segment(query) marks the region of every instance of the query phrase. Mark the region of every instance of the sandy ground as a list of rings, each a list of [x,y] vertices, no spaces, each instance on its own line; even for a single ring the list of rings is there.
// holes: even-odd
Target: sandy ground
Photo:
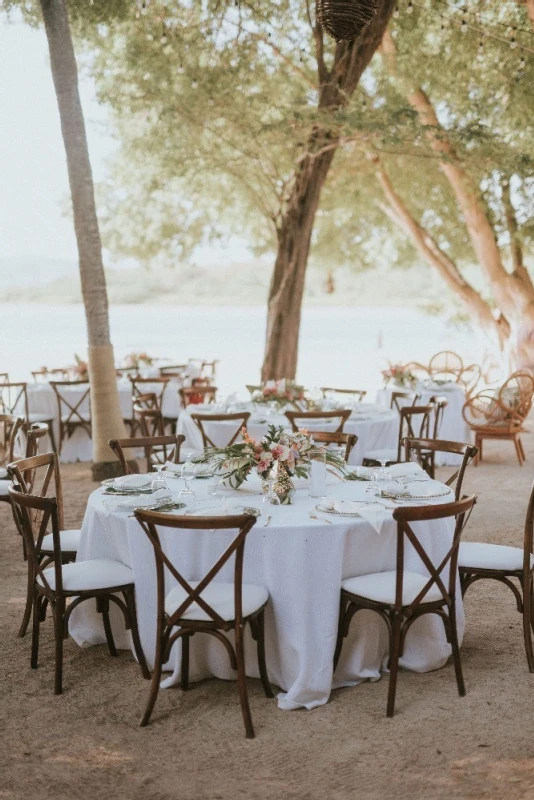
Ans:
[[[466,601],[467,627],[462,653],[468,696],[459,699],[451,665],[429,674],[400,673],[395,719],[385,717],[388,679],[334,692],[328,704],[312,711],[283,712],[263,695],[259,681],[248,680],[256,737],[252,742],[244,739],[235,683],[212,680],[196,684],[188,694],[176,689],[161,692],[151,726],[143,730],[137,726],[149,690],[128,652],[113,660],[101,646],[82,651],[71,640],[65,645],[65,694],[54,697],[51,622],[42,629],[40,668],[33,672],[29,667],[30,640],[16,638],[23,606],[25,572],[20,546],[8,508],[1,503],[2,683],[3,777],[0,781],[0,798],[122,798],[156,800],[239,800],[381,798],[432,798],[439,799],[534,798],[534,676],[528,673],[522,640],[521,621],[510,592],[498,584],[485,583],[471,589]],[[520,469],[511,444],[486,443],[486,462],[466,475],[465,488],[478,494],[480,500],[469,526],[467,538],[519,545],[534,461],[534,435],[524,439],[529,461]],[[93,487],[85,464],[63,469],[67,527],[81,524],[86,497]]]

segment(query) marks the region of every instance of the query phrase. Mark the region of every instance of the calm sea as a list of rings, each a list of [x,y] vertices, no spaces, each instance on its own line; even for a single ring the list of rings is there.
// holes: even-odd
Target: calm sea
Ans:
[[[414,309],[354,307],[313,307],[304,308],[301,331],[298,375],[299,381],[308,386],[327,385],[374,390],[381,385],[380,370],[391,360],[427,362],[430,356],[439,350],[451,349],[460,353],[469,361],[480,360],[484,349],[484,341],[472,333],[453,328],[437,316],[430,316]],[[182,363],[189,358],[220,359],[218,385],[224,393],[244,389],[244,384],[258,381],[263,352],[266,310],[260,307],[184,306],[118,305],[111,309],[112,337],[118,362],[129,352],[143,350],[152,355],[168,358],[171,363]],[[86,336],[84,312],[81,306],[60,306],[0,304],[0,372],[9,371],[11,379],[29,379],[30,370],[42,366],[62,366],[73,362],[75,352],[84,358],[86,351]]]

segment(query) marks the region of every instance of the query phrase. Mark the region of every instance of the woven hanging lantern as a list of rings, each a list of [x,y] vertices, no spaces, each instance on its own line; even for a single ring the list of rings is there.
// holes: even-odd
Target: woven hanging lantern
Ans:
[[[352,41],[361,37],[364,30],[371,21],[377,9],[377,0],[317,0],[317,19],[325,32],[338,42],[345,41]]]

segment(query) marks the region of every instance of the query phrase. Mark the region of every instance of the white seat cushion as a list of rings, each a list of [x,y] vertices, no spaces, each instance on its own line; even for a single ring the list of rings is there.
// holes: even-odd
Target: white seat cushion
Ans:
[[[397,461],[398,453],[396,449],[391,449],[385,448],[383,449],[378,449],[365,452],[364,459],[371,459],[379,461],[382,459],[386,459],[392,461]]]
[[[60,544],[62,552],[77,552],[79,545],[81,533],[81,530],[65,530],[60,532]],[[42,539],[41,551],[48,552],[53,552],[53,534],[48,534]]]
[[[50,413],[46,414],[47,413],[39,413],[29,412],[29,422],[33,423],[36,422],[49,422],[54,419],[54,415]]]
[[[7,469],[4,467],[0,467],[0,480],[5,479],[9,478],[8,477]]]
[[[0,479],[0,496],[8,496],[8,487],[10,484],[10,480]]]
[[[84,561],[63,565],[62,569],[63,581],[63,590],[71,592],[104,589],[133,583],[133,574],[131,569],[120,562],[102,559]],[[49,567],[43,572],[52,590],[55,590],[55,567]],[[44,585],[39,575],[37,581],[40,585]]]
[[[458,562],[460,567],[469,568],[490,569],[494,569],[506,571],[519,571],[523,569],[523,548],[482,543],[464,542],[460,544]],[[534,556],[530,555],[530,567],[534,566]]]
[[[234,584],[211,582],[201,594],[202,599],[226,621],[233,620],[235,616],[234,597]],[[242,610],[244,618],[253,613],[266,603],[268,599],[268,592],[263,586],[243,584],[242,589]],[[170,616],[186,600],[187,592],[179,585],[170,591],[165,600],[165,612]],[[192,603],[183,614],[184,619],[204,621],[214,621],[197,603]],[[200,584],[191,580],[190,584],[193,589]]]
[[[378,602],[389,604],[395,604],[396,571],[388,571],[344,579],[341,584],[343,589],[353,594]],[[402,604],[407,606],[413,601],[428,581],[427,577],[417,573],[404,571]],[[423,603],[432,602],[443,600],[442,594],[434,583],[423,598]]]

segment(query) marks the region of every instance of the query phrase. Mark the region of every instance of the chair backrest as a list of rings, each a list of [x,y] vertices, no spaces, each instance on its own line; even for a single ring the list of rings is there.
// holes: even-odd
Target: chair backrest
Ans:
[[[534,378],[531,372],[526,370],[520,370],[510,375],[499,390],[498,399],[504,408],[507,409],[513,421],[513,425],[521,426],[526,417],[531,409],[534,395]]]
[[[396,390],[391,392],[390,409],[395,409],[400,413],[401,408],[408,406],[415,406],[421,398],[421,394],[411,391],[406,391]]]
[[[169,365],[158,368],[162,377],[182,377],[184,372],[187,370],[187,364],[177,364],[173,365]]]
[[[58,506],[55,498],[38,496],[26,493],[15,481],[8,489],[15,519],[18,528],[23,537],[26,555],[31,566],[34,580],[40,576],[45,593],[53,598],[57,594],[61,593],[63,588],[62,573],[62,562],[60,538],[61,525],[59,519]],[[43,538],[49,531],[50,525],[53,539],[53,567],[55,571],[55,587],[53,590],[45,576],[40,553]],[[38,526],[33,522],[39,520]]]
[[[90,420],[91,416],[90,407],[90,386],[89,381],[51,381],[50,384],[55,392],[58,404],[58,410],[59,418],[62,424],[77,425],[83,426],[91,437],[91,427]],[[72,392],[73,387],[80,392]]]
[[[4,384],[9,382],[9,375],[6,371],[5,373],[0,373],[0,385]]]
[[[242,621],[242,581],[244,550],[246,537],[256,521],[255,517],[248,515],[205,517],[180,516],[142,510],[138,509],[135,515],[154,548],[157,582],[157,608],[158,624],[163,625],[165,599],[169,586],[165,579],[166,569],[186,593],[186,598],[166,621],[168,627],[175,625],[193,603],[197,604],[219,628],[227,629],[231,627],[200,595],[235,553],[234,578],[235,625],[239,626]],[[212,536],[218,531],[226,531],[237,530],[237,534],[225,548],[217,561],[201,579],[197,587],[193,589],[161,546],[160,533],[165,528],[167,544],[170,532],[182,530],[210,531]],[[226,544],[227,536],[223,535],[222,539]],[[173,644],[172,635],[168,646]]]
[[[321,422],[333,422],[338,419],[338,426],[335,430],[336,434],[342,432],[345,424],[352,412],[352,409],[336,410],[329,411],[286,411],[285,415],[291,425],[293,431],[297,431],[306,425],[299,424],[299,421],[312,423],[312,433],[314,433],[313,424]]]
[[[457,354],[452,351],[440,351],[431,358],[428,367],[431,376],[435,376],[439,374],[446,376],[450,376],[452,380],[457,379],[464,369],[464,364],[462,358]]]
[[[139,399],[144,397],[148,394],[152,395],[156,398],[157,406],[161,411],[164,393],[170,380],[170,376],[151,378],[142,378],[138,376],[129,376],[132,387],[132,399],[135,404]]]
[[[469,398],[463,406],[462,413],[466,422],[473,428],[493,428],[504,434],[520,430],[527,415],[532,405],[534,394],[534,378],[529,371],[520,370],[510,376],[498,390],[486,389]]]
[[[313,430],[312,435],[314,442],[328,445],[332,444],[340,447],[345,446],[344,460],[348,464],[350,454],[358,440],[357,434],[352,434],[340,432],[329,432]]]
[[[195,404],[208,402],[209,403],[214,403],[216,399],[217,387],[201,385],[197,385],[190,387],[179,388],[179,395],[184,408],[190,405]]]
[[[534,553],[534,484],[533,484],[529,498],[525,522],[523,548],[524,553],[523,566],[523,570],[525,579],[529,578],[532,569],[531,562],[531,557]]]
[[[434,479],[434,462],[436,453],[443,453],[454,454],[462,456],[461,464],[445,482],[447,486],[455,488],[455,500],[461,499],[462,485],[466,468],[477,454],[478,450],[474,445],[444,440],[421,438],[412,438],[406,437],[403,442],[405,461],[417,461],[430,476]]]
[[[436,395],[429,398],[429,404],[434,404],[435,408],[434,413],[433,438],[438,439],[445,410],[448,404],[448,401],[446,397]]]
[[[10,463],[14,457],[14,450],[17,437],[22,428],[24,420],[22,416],[10,414],[0,414],[0,464]]]
[[[407,437],[412,438],[429,438],[430,417],[434,410],[434,405],[428,405],[424,406],[407,406],[400,408],[400,419],[398,446],[397,461],[401,461],[402,453],[402,440]]]
[[[42,441],[49,434],[49,427],[47,423],[33,423],[27,432],[26,441],[26,448],[25,459],[29,459],[39,454],[39,448]],[[35,470],[30,472],[26,473],[25,478],[28,492],[32,493],[35,474]]]
[[[135,403],[133,406],[133,412],[134,418],[138,423],[143,437],[165,436],[165,426],[161,410],[156,407],[148,407]]]
[[[131,376],[137,376],[139,373],[139,369],[136,367],[118,367],[114,370],[116,371],[116,376],[121,378],[125,377],[127,378]]]
[[[476,501],[475,495],[452,502],[438,505],[404,507],[395,509],[393,516],[397,523],[396,582],[395,611],[400,612],[403,606],[402,599],[403,595],[405,540],[413,547],[429,575],[428,581],[411,603],[406,612],[407,617],[422,603],[429,590],[434,586],[438,588],[448,609],[454,609],[456,592],[458,551],[462,534]],[[454,517],[455,523],[451,546],[445,556],[436,565],[421,543],[410,523],[419,522],[427,522]],[[449,576],[446,586],[441,574],[448,566]]]
[[[321,391],[325,399],[329,395],[339,394],[341,395],[354,397],[358,402],[361,402],[368,392],[365,390],[341,389],[329,387],[321,387]]]
[[[0,413],[7,414],[21,416],[27,421],[29,414],[27,392],[27,382],[4,382],[0,387]]]
[[[201,366],[200,374],[199,378],[208,379],[210,382],[215,380],[216,376],[216,372],[218,360],[208,361],[203,360]]]
[[[133,438],[115,439],[110,439],[108,443],[111,449],[117,457],[121,465],[123,476],[134,472],[132,460],[128,463],[124,450],[133,449],[144,449],[147,462],[147,472],[150,472],[153,463],[164,463],[168,461],[179,464],[180,458],[180,449],[185,437],[181,434],[176,435],[146,436]]]
[[[223,447],[232,445],[241,433],[242,429],[246,429],[250,414],[249,412],[238,412],[226,414],[207,414],[191,413],[191,417],[201,432],[203,443],[203,447]],[[214,422],[236,423],[236,428],[232,425],[229,432],[230,436],[229,440],[224,444],[215,444],[206,431],[204,425]]]
[[[62,485],[59,461],[57,453],[50,452],[18,460],[9,464],[7,469],[14,482],[20,487],[20,491],[25,494],[31,494],[40,498],[55,497],[60,528],[63,529],[63,504]]]
[[[480,365],[474,363],[464,368],[462,372],[460,373],[458,382],[463,386],[467,397],[470,397],[474,392],[476,388],[479,384],[482,378],[482,370]]]
[[[428,379],[430,376],[430,372],[428,367],[416,361],[412,361],[405,364],[405,369],[419,380],[422,381]]]

